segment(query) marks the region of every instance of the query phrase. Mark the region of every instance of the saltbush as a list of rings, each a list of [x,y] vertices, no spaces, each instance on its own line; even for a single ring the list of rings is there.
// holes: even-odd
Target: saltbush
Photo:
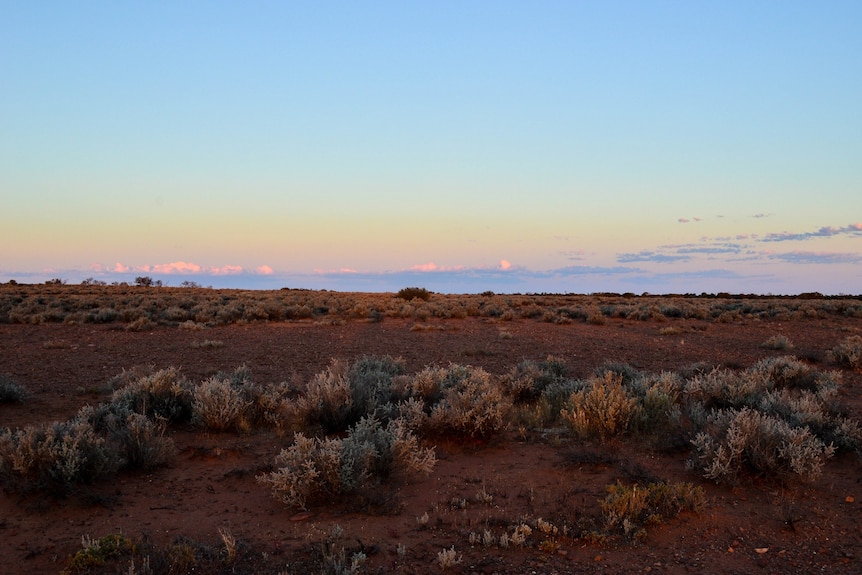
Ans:
[[[684,511],[700,512],[706,504],[705,492],[701,487],[688,483],[673,483],[663,482],[644,485],[625,485],[619,482],[608,487],[608,495],[600,503],[607,529],[622,529],[626,535],[638,537],[645,535],[643,526],[659,524],[667,519],[675,517]]]
[[[97,434],[90,423],[80,418],[74,418],[69,421],[30,426],[13,431],[6,430],[0,434],[0,481],[13,490],[23,492],[38,490],[49,490],[58,494],[68,494],[75,485],[91,482],[116,472],[122,461],[107,445],[105,439]]]
[[[747,408],[738,410],[728,409],[715,411],[709,416],[706,429],[697,434],[693,442],[694,449],[690,465],[701,472],[705,477],[720,483],[735,483],[741,474],[748,472],[768,477],[783,479],[795,477],[805,481],[812,481],[819,477],[826,460],[834,454],[835,446],[825,444],[806,427],[793,427],[782,419]]]
[[[192,393],[192,423],[206,428],[213,431],[221,431],[232,430],[248,432],[250,428],[249,411],[253,403],[245,397],[243,386],[233,384],[228,378],[213,376],[193,388]]]
[[[10,377],[6,375],[0,375],[0,403],[23,402],[26,398],[28,394],[25,388],[16,382]]]
[[[386,356],[381,358],[365,357],[351,365],[344,361],[334,360],[324,372],[316,374],[310,382],[304,395],[297,399],[292,408],[298,419],[308,424],[320,426],[327,433],[341,433],[367,415],[388,418],[395,410],[395,403],[398,398],[393,388],[394,378],[404,373],[404,365],[402,360]]]
[[[612,371],[605,371],[603,376],[597,376],[590,380],[587,387],[572,394],[569,399],[568,406],[561,411],[562,417],[578,436],[588,438],[597,438],[605,439],[624,433],[629,429],[633,417],[638,410],[637,400],[628,395],[622,383],[622,376]]]
[[[273,496],[290,506],[304,508],[311,502],[324,497],[350,493],[387,481],[396,474],[429,474],[436,462],[433,449],[420,447],[417,439],[401,420],[392,420],[385,426],[375,418],[364,418],[342,438],[310,438],[301,433],[295,434],[293,444],[276,457],[275,470],[257,478],[260,482],[269,486]]]
[[[831,361],[843,367],[854,369],[862,368],[862,336],[854,335],[847,338],[828,351],[828,354]]]
[[[149,375],[139,377],[113,393],[111,403],[116,405],[131,413],[140,413],[152,418],[158,417],[165,419],[169,422],[188,421],[192,414],[192,393],[191,384],[182,377],[178,369],[173,367],[157,371]]]
[[[408,301],[415,299],[419,299],[423,301],[427,301],[430,300],[431,294],[426,288],[414,287],[408,287],[400,289],[395,296]]]
[[[428,432],[443,435],[455,433],[478,438],[487,438],[505,429],[512,406],[511,398],[505,394],[502,386],[491,374],[480,368],[454,364],[446,368],[429,368],[418,374],[412,381],[412,389],[414,396],[425,401],[428,416],[425,427]]]

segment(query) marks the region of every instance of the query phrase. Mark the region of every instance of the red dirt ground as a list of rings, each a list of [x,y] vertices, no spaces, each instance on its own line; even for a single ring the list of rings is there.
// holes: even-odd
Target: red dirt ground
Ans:
[[[362,549],[368,557],[363,573],[438,573],[437,553],[453,546],[463,559],[449,573],[862,573],[862,463],[849,454],[828,461],[822,477],[813,485],[744,484],[731,489],[702,480],[685,468],[686,453],[662,454],[624,440],[610,445],[584,444],[561,435],[513,430],[489,443],[447,442],[437,444],[438,464],[431,475],[350,500],[335,502],[302,515],[278,502],[255,479],[290,440],[267,430],[246,435],[205,433],[191,428],[170,428],[179,451],[171,465],[146,473],[122,473],[113,481],[86,488],[84,495],[61,500],[0,495],[0,573],[59,573],[81,546],[81,536],[99,537],[117,532],[161,547],[182,537],[215,550],[223,549],[218,528],[228,528],[239,544],[235,563],[213,562],[193,572],[256,573],[307,572],[336,523],[343,530],[342,543],[350,553]],[[624,362],[646,371],[675,370],[700,362],[744,368],[767,356],[785,354],[760,347],[769,336],[783,333],[796,345],[790,353],[824,370],[835,368],[826,361],[826,351],[862,328],[860,318],[723,323],[678,319],[660,323],[613,319],[603,325],[547,323],[470,318],[427,322],[431,329],[413,330],[414,321],[391,319],[378,323],[353,321],[339,325],[268,323],[226,326],[194,331],[165,327],[139,333],[118,330],[110,325],[0,325],[0,370],[32,392],[24,404],[0,404],[0,428],[66,419],[83,406],[109,400],[102,388],[109,378],[135,366],[178,367],[192,382],[247,364],[257,384],[307,380],[337,358],[352,360],[365,355],[402,356],[410,373],[433,364],[461,363],[482,367],[494,374],[505,374],[521,360],[556,356],[566,361],[572,377],[586,376],[605,361]],[[470,546],[468,533],[490,529],[497,534],[523,517],[543,518],[559,525],[589,525],[600,520],[599,503],[610,483],[635,480],[696,481],[706,489],[709,504],[702,514],[685,514],[652,528],[640,544],[616,536],[602,543],[561,535],[557,550]],[[845,370],[842,396],[853,418],[862,415],[862,373]],[[494,498],[490,504],[479,503],[474,496],[483,489]],[[221,347],[194,347],[202,340],[222,341]],[[673,336],[658,333],[669,325],[680,329]],[[129,573],[128,558],[113,572]],[[430,520],[423,526],[416,520],[426,512]]]

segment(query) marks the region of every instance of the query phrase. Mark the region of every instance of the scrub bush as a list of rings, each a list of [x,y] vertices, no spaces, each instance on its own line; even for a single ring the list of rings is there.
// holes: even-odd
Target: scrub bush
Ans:
[[[305,509],[309,502],[325,497],[350,493],[388,481],[396,474],[429,474],[436,462],[433,449],[420,447],[417,439],[401,420],[392,420],[385,426],[373,418],[365,418],[348,431],[346,438],[310,438],[301,433],[296,434],[292,445],[276,457],[274,471],[258,477],[259,481],[269,486],[273,496],[290,506]]]
[[[561,411],[562,417],[578,436],[586,438],[597,438],[605,439],[624,433],[629,429],[633,417],[639,409],[635,398],[629,396],[622,384],[623,377],[611,371],[606,371],[603,376],[597,376],[590,380],[587,387],[572,394],[569,399],[568,406]]]
[[[163,418],[169,422],[188,421],[192,414],[192,391],[191,384],[182,377],[178,369],[172,367],[139,377],[113,393],[111,403],[131,413],[140,413],[152,418]]]
[[[57,422],[45,425],[29,426],[14,431],[6,430],[0,434],[0,479],[6,487],[19,492],[28,492],[36,490],[47,490],[61,495],[69,493],[76,484],[89,483],[115,472],[121,464],[119,457],[107,445],[105,439],[97,434],[90,423],[80,418],[74,418],[66,422]]]
[[[0,375],[0,403],[23,402],[28,395],[26,389],[17,383],[10,377],[6,375]]]
[[[426,288],[412,287],[401,288],[397,293],[395,297],[409,301],[415,299],[419,299],[423,301],[430,301],[431,293]]]
[[[425,401],[427,413],[426,428],[429,432],[439,434],[463,434],[477,438],[488,438],[505,429],[513,401],[504,393],[502,385],[483,369],[453,364],[447,368],[429,368],[418,374],[413,381],[412,388],[416,397]]]
[[[782,419],[747,408],[739,410],[728,409],[716,411],[709,416],[705,431],[698,433],[693,441],[694,451],[689,465],[702,472],[705,477],[720,483],[735,483],[743,472],[749,472],[773,478],[785,479],[795,477],[807,481],[812,481],[819,477],[826,460],[834,454],[835,446],[825,444],[805,427],[793,427]]]
[[[394,378],[404,373],[404,361],[386,356],[381,358],[365,357],[351,365],[346,362],[334,360],[325,371],[317,374],[309,383],[305,394],[298,399],[292,409],[298,418],[308,424],[320,426],[327,433],[343,432],[366,416],[388,418],[395,410],[394,402],[398,399],[393,387]]]
[[[828,354],[831,361],[843,367],[854,369],[862,368],[862,336],[854,335],[847,338],[828,351]]]
[[[647,534],[642,526],[660,524],[667,519],[675,517],[684,511],[700,512],[706,504],[706,497],[703,489],[690,483],[651,483],[645,486],[637,485],[626,486],[619,482],[608,487],[608,495],[600,502],[607,529],[622,529],[626,535],[641,538]]]
[[[252,403],[246,396],[244,386],[233,384],[229,379],[216,375],[195,386],[192,391],[192,422],[213,431],[221,431],[232,430],[247,432],[251,426],[249,414]]]

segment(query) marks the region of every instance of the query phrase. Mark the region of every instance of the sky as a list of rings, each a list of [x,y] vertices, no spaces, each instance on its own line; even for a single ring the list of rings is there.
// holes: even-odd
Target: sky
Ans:
[[[0,282],[40,283],[48,279],[126,281],[145,275],[175,286],[186,280],[215,287],[267,289],[290,287],[347,291],[393,291],[413,285],[444,293],[797,293],[862,294],[862,2],[696,2],[686,1],[230,2],[226,1],[4,2],[0,24]]]

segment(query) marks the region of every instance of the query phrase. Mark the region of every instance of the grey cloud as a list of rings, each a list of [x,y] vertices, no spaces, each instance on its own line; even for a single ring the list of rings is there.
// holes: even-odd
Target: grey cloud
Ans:
[[[718,243],[720,244],[686,247],[680,247],[676,252],[680,254],[737,254],[741,252],[743,248],[743,245],[730,243],[724,244]]]
[[[630,274],[643,273],[643,269],[620,266],[609,267],[591,266],[568,266],[566,267],[553,269],[545,273],[548,275],[611,275]]]
[[[690,260],[690,257],[686,255],[671,255],[650,250],[646,250],[636,253],[619,254],[616,260],[620,263],[649,262],[666,263],[686,261]]]
[[[862,254],[854,253],[821,253],[813,252],[795,251],[785,253],[769,255],[769,258],[789,263],[804,264],[849,264],[862,263]]]
[[[838,235],[862,235],[862,224],[856,223],[843,227],[838,227],[826,226],[822,227],[816,231],[811,232],[793,233],[789,232],[771,233],[758,240],[762,242],[771,242],[794,241],[807,240],[817,238],[831,237]]]

